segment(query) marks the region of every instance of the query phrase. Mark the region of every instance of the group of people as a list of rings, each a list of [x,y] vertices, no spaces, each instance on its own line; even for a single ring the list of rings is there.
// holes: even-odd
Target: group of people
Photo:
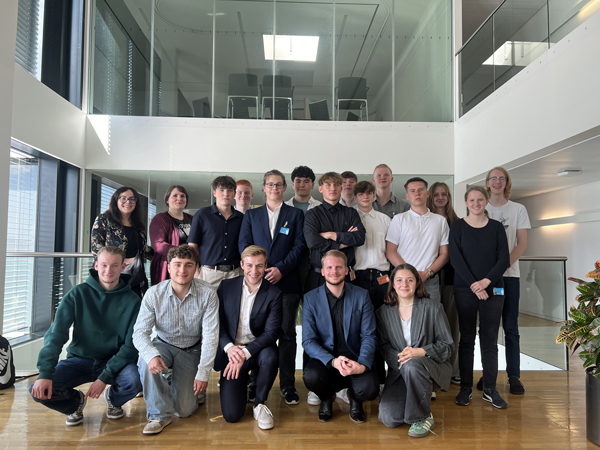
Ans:
[[[450,188],[438,181],[429,188],[425,180],[416,176],[405,183],[407,201],[392,195],[392,169],[383,163],[374,169],[373,182],[359,181],[353,172],[327,172],[317,180],[323,203],[312,198],[316,176],[306,165],[295,168],[290,178],[295,197],[283,203],[287,178],[277,169],[265,173],[262,186],[266,201],[260,208],[249,208],[254,195],[251,183],[221,175],[211,182],[215,203],[198,211],[193,217],[185,212],[189,195],[183,186],[170,186],[164,198],[167,211],[156,215],[149,226],[152,248],[147,245],[135,189],[123,186],[114,193],[108,210],[97,217],[92,230],[92,250],[97,257],[86,283],[74,287],[61,302],[38,359],[39,377],[29,390],[35,400],[66,415],[69,426],[81,424],[87,399],[103,396],[110,420],[124,417],[122,406],[142,391],[148,415],[143,434],[159,434],[175,416],[188,417],[203,403],[211,369],[219,372],[220,405],[226,422],[237,422],[245,415],[247,402],[253,403],[253,415],[261,429],[274,428],[274,418],[265,402],[278,374],[282,399],[291,406],[301,402],[295,386],[296,349],[296,322],[302,298],[303,380],[309,391],[307,403],[319,406],[318,421],[330,421],[336,396],[350,404],[350,420],[359,423],[365,422],[363,403],[380,396],[379,420],[390,428],[409,423],[409,436],[425,437],[436,427],[430,407],[438,389],[448,391],[450,383],[461,384],[455,403],[467,406],[472,398],[474,353],[478,315],[483,371],[477,386],[484,399],[500,410],[508,406],[496,388],[500,319],[506,336],[507,369],[511,394],[525,393],[520,379],[518,260],[526,248],[529,221],[525,207],[510,201],[511,183],[509,173],[499,166],[488,173],[485,187],[470,186],[464,197],[468,215],[460,220],[453,209]],[[73,325],[67,360],[57,361]],[[143,268],[143,259],[152,259],[150,289]],[[93,382],[86,394],[74,388],[86,382]]]

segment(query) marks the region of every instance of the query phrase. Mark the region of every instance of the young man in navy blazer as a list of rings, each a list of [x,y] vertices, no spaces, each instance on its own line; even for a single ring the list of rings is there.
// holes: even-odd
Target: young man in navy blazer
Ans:
[[[220,399],[223,416],[227,422],[238,422],[242,417],[246,410],[248,374],[251,369],[256,375],[257,381],[253,412],[260,429],[273,429],[273,417],[265,402],[277,375],[278,361],[278,350],[276,344],[281,326],[282,312],[281,308],[282,292],[263,277],[267,266],[267,251],[259,246],[250,246],[241,253],[241,266],[245,276],[224,280],[218,288],[220,324],[219,347],[215,361],[215,370],[221,371],[220,384]]]
[[[296,340],[296,322],[301,290],[299,272],[299,264],[306,250],[306,243],[303,235],[304,215],[301,210],[283,203],[283,197],[286,187],[285,177],[279,170],[271,170],[264,175],[263,187],[266,197],[266,204],[246,212],[240,233],[239,246],[240,252],[251,245],[257,245],[266,249],[268,256],[268,265],[265,271],[265,279],[276,286],[283,292],[282,303],[282,333],[279,339],[279,364],[281,396],[285,398],[286,404],[299,404],[299,397],[295,388],[295,364],[297,347]]]
[[[365,419],[362,403],[366,400],[374,400],[378,394],[378,377],[376,371],[372,369],[376,345],[376,322],[372,303],[366,290],[344,282],[348,271],[346,255],[338,250],[329,250],[323,257],[321,263],[325,284],[309,292],[304,296],[302,325],[304,349],[310,358],[305,367],[303,379],[307,388],[317,394],[321,401],[318,417],[322,423],[332,418],[332,403],[337,391],[342,388],[347,388],[350,401],[350,419],[357,423],[363,423]]]

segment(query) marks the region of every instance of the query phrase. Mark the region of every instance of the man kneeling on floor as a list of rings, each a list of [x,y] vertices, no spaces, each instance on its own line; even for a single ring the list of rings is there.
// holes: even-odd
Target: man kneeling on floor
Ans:
[[[263,277],[267,266],[267,251],[260,246],[250,245],[241,253],[241,267],[245,275],[236,278],[224,280],[218,288],[218,295],[220,302],[220,331],[219,348],[214,369],[221,371],[220,386],[220,397],[223,416],[227,422],[237,422],[243,417],[246,408],[247,396],[248,373],[251,369],[256,375],[256,392],[253,411],[260,429],[270,429],[274,426],[272,414],[265,403],[277,375],[279,360],[277,342],[282,322],[282,292]]]
[[[58,306],[54,321],[44,338],[44,346],[38,357],[39,378],[30,388],[33,399],[49,408],[67,415],[66,426],[74,426],[83,423],[83,411],[88,398],[98,399],[102,394],[108,407],[107,414],[108,419],[120,419],[125,415],[122,406],[142,390],[136,364],[138,353],[132,342],[133,327],[140,308],[140,299],[130,288],[131,275],[123,274],[125,254],[119,247],[103,247],[98,251],[94,269],[90,269],[90,275],[86,282],[76,286],[67,293]],[[73,338],[67,349],[67,359],[58,362],[63,346],[69,339],[69,332],[73,324]],[[73,388],[88,382],[93,382],[86,394]],[[106,389],[107,384],[112,385]]]
[[[196,396],[206,390],[218,345],[219,322],[216,290],[208,283],[194,277],[200,258],[198,250],[185,244],[170,249],[167,256],[170,278],[152,287],[146,292],[134,330],[133,341],[140,353],[139,368],[147,411],[147,422],[142,434],[158,434],[170,423],[174,414],[179,417],[189,417],[198,407]],[[169,382],[161,373],[167,369],[173,369]],[[154,326],[157,334],[154,340],[150,338]]]

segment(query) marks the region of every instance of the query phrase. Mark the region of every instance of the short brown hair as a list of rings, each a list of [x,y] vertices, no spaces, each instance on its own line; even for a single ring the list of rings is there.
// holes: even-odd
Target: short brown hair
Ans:
[[[384,304],[391,306],[396,306],[398,303],[398,296],[394,287],[394,280],[396,273],[400,270],[409,270],[412,274],[416,281],[415,298],[430,298],[430,294],[426,290],[425,284],[422,280],[418,272],[414,266],[404,263],[406,264],[401,264],[395,267],[390,276],[390,280],[387,293],[384,299]]]
[[[236,188],[240,186],[246,186],[250,187],[252,193],[253,191],[253,187],[251,183],[247,180],[245,179],[241,179],[236,181]]]
[[[343,179],[354,179],[355,182],[359,182],[358,181],[357,175],[353,172],[349,171],[343,171],[341,175]]]
[[[177,247],[173,247],[169,250],[167,258],[169,264],[172,259],[176,258],[183,259],[189,259],[194,260],[198,265],[200,261],[200,256],[198,251],[193,247],[187,244],[183,244]]]
[[[378,165],[374,168],[373,175],[377,169],[384,168],[388,169],[390,172],[391,175],[393,173],[391,168],[386,164],[383,163]]]
[[[489,181],[491,172],[495,170],[498,170],[502,172],[506,178],[506,184],[504,192],[504,196],[507,200],[510,198],[512,189],[512,183],[511,178],[507,170],[501,166],[497,166],[497,167],[492,168],[488,173],[486,177],[486,187],[488,194],[492,194],[490,189],[487,185],[488,181]]]
[[[104,246],[99,249],[96,254],[96,259],[100,254],[105,253],[111,255],[117,255],[121,256],[123,262],[125,259],[126,255],[124,251],[120,248],[115,246]]]
[[[366,181],[359,181],[353,188],[353,194],[355,197],[359,194],[366,194],[375,193],[376,191],[375,187],[372,182]]]
[[[186,206],[185,204],[186,208],[189,200],[189,196],[187,191],[183,186],[179,185],[171,185],[167,190],[164,197],[165,205],[168,206],[168,200],[173,190],[176,189],[178,190],[185,195],[186,201]]]
[[[241,258],[242,262],[245,257],[250,257],[262,255],[265,257],[265,261],[267,261],[267,251],[263,248],[259,246],[255,245],[251,245],[247,247],[246,247],[242,253],[241,254]]]
[[[322,256],[321,260],[321,264],[323,267],[325,258],[330,257],[339,258],[343,260],[346,267],[347,267],[347,259],[346,255],[342,252],[338,250],[329,250]]]
[[[333,182],[337,184],[342,185],[343,183],[343,178],[339,173],[335,172],[327,172],[320,177],[318,181],[319,186],[320,186],[327,182]]]

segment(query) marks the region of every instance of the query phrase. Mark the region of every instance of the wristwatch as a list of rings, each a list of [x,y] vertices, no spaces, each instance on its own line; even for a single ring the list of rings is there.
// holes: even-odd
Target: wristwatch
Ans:
[[[436,274],[429,268],[425,269],[427,270],[430,278],[434,276]]]

